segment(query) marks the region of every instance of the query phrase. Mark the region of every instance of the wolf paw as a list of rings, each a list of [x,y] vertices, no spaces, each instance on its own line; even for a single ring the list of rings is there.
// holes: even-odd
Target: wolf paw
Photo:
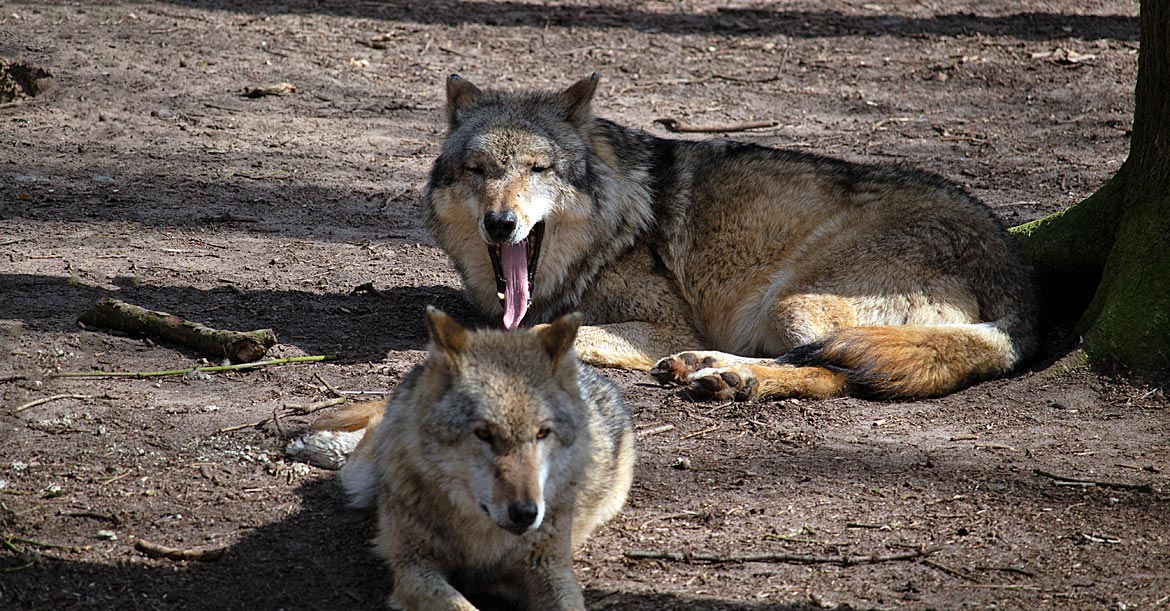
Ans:
[[[711,368],[703,368],[689,376],[687,392],[694,400],[728,400],[745,401],[753,398],[757,395],[758,385],[757,380],[750,372],[725,368]]]
[[[721,366],[720,359],[716,356],[693,352],[683,352],[661,359],[649,372],[661,385],[685,385],[692,375],[699,370]]]

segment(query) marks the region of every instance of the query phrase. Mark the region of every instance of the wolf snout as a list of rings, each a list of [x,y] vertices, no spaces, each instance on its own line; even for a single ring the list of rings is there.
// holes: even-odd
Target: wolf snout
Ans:
[[[507,512],[510,523],[505,528],[516,534],[521,534],[527,531],[535,524],[539,514],[539,509],[535,501],[529,500],[512,502],[508,505]]]
[[[509,209],[504,211],[492,211],[485,214],[483,218],[483,224],[484,230],[490,240],[494,242],[510,242],[517,225],[517,218],[515,213]]]

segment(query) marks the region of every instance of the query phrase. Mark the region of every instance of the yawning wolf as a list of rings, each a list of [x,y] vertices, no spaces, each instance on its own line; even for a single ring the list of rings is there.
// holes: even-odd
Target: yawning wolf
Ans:
[[[542,322],[579,308],[590,326],[582,329],[576,344],[579,355],[592,364],[649,370],[661,382],[685,384],[696,397],[834,396],[850,392],[885,397],[928,397],[1009,372],[1034,351],[1037,342],[1035,294],[1031,272],[993,212],[958,187],[934,175],[903,168],[852,163],[809,154],[720,140],[695,142],[663,139],[595,117],[590,105],[599,80],[596,74],[556,93],[486,91],[455,75],[447,81],[448,135],[430,175],[425,201],[426,222],[456,266],[469,299],[509,328]]]

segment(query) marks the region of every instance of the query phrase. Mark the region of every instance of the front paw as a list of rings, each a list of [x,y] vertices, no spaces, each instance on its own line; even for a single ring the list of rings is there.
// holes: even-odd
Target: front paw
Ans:
[[[706,368],[719,367],[721,362],[717,357],[694,352],[683,352],[661,359],[649,372],[661,385],[684,385],[695,372]]]
[[[688,393],[691,398],[702,401],[719,400],[727,400],[746,401],[755,397],[758,390],[758,382],[754,375],[748,371],[725,368],[716,368],[712,367],[701,369],[688,377]]]

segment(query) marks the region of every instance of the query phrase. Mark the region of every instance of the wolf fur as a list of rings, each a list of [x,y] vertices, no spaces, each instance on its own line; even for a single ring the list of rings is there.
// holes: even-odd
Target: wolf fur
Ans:
[[[366,434],[341,470],[341,480],[355,506],[377,505],[378,527],[375,550],[392,566],[394,583],[391,604],[405,611],[475,610],[468,597],[507,602],[508,608],[539,610],[584,610],[584,600],[572,566],[572,552],[598,526],[616,514],[624,503],[632,481],[634,458],[632,425],[614,385],[575,357],[572,347],[582,315],[569,314],[536,331],[468,331],[439,310],[428,308],[427,321],[431,339],[427,360],[406,377],[390,401],[353,405],[315,423],[317,429],[331,431],[366,429]]]
[[[850,393],[883,397],[931,397],[1010,372],[1034,352],[1037,341],[1037,305],[1032,273],[994,213],[960,188],[935,175],[900,167],[858,164],[805,153],[721,140],[685,141],[659,138],[594,116],[590,106],[598,81],[596,74],[561,91],[516,93],[481,89],[454,75],[447,82],[449,133],[431,172],[425,200],[426,222],[457,268],[469,300],[510,327],[541,323],[565,311],[582,310],[587,323],[576,339],[580,358],[596,365],[648,370],[662,383],[685,385],[698,398],[827,397]]]

